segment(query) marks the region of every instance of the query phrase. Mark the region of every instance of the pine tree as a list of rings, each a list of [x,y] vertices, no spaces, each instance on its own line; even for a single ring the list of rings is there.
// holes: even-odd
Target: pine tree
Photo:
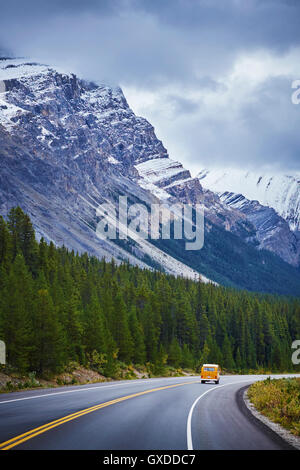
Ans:
[[[146,360],[146,351],[144,339],[144,335],[142,327],[137,318],[135,306],[132,306],[129,316],[129,327],[134,345],[133,359],[136,364],[144,364]]]
[[[118,294],[115,300],[114,310],[113,327],[113,336],[115,340],[116,344],[119,349],[119,359],[126,363],[130,363],[133,355],[133,343],[130,332],[126,312],[126,307],[124,302],[120,294]]]
[[[12,244],[10,234],[7,225],[2,216],[0,216],[0,264],[4,269],[8,269],[9,264],[10,266],[12,255]]]
[[[60,370],[63,362],[63,335],[60,323],[59,324],[57,313],[47,289],[40,289],[37,293],[33,308],[33,332],[33,350],[31,354],[31,368],[39,373],[39,375],[43,375],[47,371],[55,372]]]
[[[229,339],[227,335],[226,335],[223,342],[222,352],[223,358],[223,362],[222,360],[223,367],[231,371],[234,370],[235,366],[235,365],[232,353],[231,344]]]
[[[8,363],[14,366],[19,370],[23,372],[28,370],[30,362],[30,353],[32,346],[32,336],[33,332],[30,318],[30,314],[32,307],[32,298],[33,288],[32,281],[25,263],[23,255],[18,254],[13,263],[5,286],[3,290],[2,317],[3,317],[2,324],[5,342],[7,346],[7,359]]]
[[[35,238],[34,230],[32,224],[28,215],[24,213],[20,207],[15,207],[17,208],[12,208],[8,215],[8,227],[11,233],[12,237],[12,255],[14,260],[17,254],[17,253],[21,252],[23,255],[26,263],[30,270],[34,273],[36,273],[37,267],[36,265],[37,259],[36,259],[38,247]]]
[[[170,365],[172,365],[177,368],[180,367],[180,366],[182,362],[182,352],[178,341],[177,338],[173,338],[169,348],[168,361]]]
[[[165,349],[161,343],[152,368],[153,374],[157,376],[161,376],[165,374],[166,368],[166,364],[168,357],[166,353]]]
[[[200,355],[200,366],[201,368],[202,364],[208,363],[209,358],[210,354],[210,349],[209,344],[211,344],[211,341],[209,337],[208,340],[205,341],[203,348]],[[214,360],[217,362],[215,358]]]
[[[68,361],[73,361],[80,362],[84,361],[84,357],[82,339],[83,327],[81,319],[81,313],[79,307],[79,299],[78,292],[74,289],[69,299],[64,302],[62,309],[59,313],[60,317],[65,333],[65,350]]]
[[[184,368],[191,369],[194,367],[195,361],[192,353],[189,348],[187,344],[184,344],[182,349],[182,353],[181,366]]]
[[[240,350],[238,347],[236,354],[235,362],[237,370],[240,371],[242,368],[242,361],[240,351]]]
[[[210,330],[210,326],[209,321],[206,314],[204,313],[203,312],[200,316],[199,323],[199,331],[200,329],[199,338],[199,346],[202,350],[207,339],[210,335],[211,334]]]
[[[83,334],[85,349],[87,354],[91,354],[95,350],[99,353],[107,354],[108,351],[106,342],[107,334],[103,313],[99,301],[97,297],[94,292],[92,295],[90,305],[89,303],[87,307],[84,316],[84,329]]]
[[[142,323],[144,332],[146,351],[147,357],[147,361],[151,362],[155,362],[159,349],[159,345],[160,329],[159,319],[157,319],[157,311],[153,309],[153,307],[149,301],[143,308],[142,317]]]

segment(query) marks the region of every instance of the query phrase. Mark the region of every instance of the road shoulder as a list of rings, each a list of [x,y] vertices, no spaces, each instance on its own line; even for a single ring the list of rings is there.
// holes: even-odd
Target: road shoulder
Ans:
[[[239,389],[236,394],[236,398],[238,406],[243,413],[249,419],[253,422],[272,438],[276,442],[280,444],[284,450],[300,450],[300,439],[299,439],[287,430],[278,424],[273,422],[256,410],[256,409],[252,404],[249,399],[247,393],[249,386],[248,385]]]

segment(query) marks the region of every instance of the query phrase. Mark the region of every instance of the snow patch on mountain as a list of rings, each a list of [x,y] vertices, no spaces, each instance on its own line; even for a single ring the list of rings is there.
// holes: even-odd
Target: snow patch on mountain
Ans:
[[[24,59],[2,59],[0,62],[0,80],[20,79],[26,77],[31,77],[36,75],[45,74],[49,72],[49,67],[41,64],[33,63],[28,62],[28,63],[24,62]]]
[[[5,100],[5,96],[4,96],[0,94],[0,124],[4,126],[8,131],[14,126],[18,123],[18,119],[25,111],[21,108],[13,104],[9,103]]]
[[[139,163],[134,166],[138,173],[139,177],[138,181],[140,186],[149,191],[161,200],[165,201],[171,198],[171,194],[167,190],[172,187],[188,181],[192,179],[189,171],[184,168],[180,162],[171,159],[167,157],[156,158],[156,154],[153,158],[149,158],[149,160]]]
[[[153,158],[146,161],[135,166],[140,176],[149,182],[158,185],[162,187],[166,186],[170,184],[170,180],[175,181],[181,180],[183,176],[190,172],[186,171],[180,162],[174,161],[168,158]]]
[[[236,169],[229,169],[225,171],[221,169],[210,170],[206,169],[199,172],[198,177],[202,186],[221,195],[227,192],[244,195],[249,200],[256,200],[262,205],[272,208],[289,223],[291,230],[296,231],[300,231],[300,173],[296,172],[294,175],[280,174],[264,174]]]

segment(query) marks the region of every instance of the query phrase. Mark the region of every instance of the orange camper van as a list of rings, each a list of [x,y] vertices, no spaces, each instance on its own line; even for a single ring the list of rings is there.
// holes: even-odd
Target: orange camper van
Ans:
[[[207,381],[215,381],[216,384],[218,384],[220,379],[220,366],[216,364],[203,364],[202,368],[201,369],[201,383],[205,383]]]

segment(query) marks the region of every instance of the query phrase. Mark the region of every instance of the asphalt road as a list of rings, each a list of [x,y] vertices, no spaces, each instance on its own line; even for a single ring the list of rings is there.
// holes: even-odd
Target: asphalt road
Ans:
[[[0,449],[69,449],[142,450],[250,449],[286,449],[285,444],[247,415],[240,404],[238,391],[243,387],[263,377],[257,376],[222,376],[219,385],[207,383],[202,385],[197,377],[168,378],[117,382],[4,394],[0,396]]]

